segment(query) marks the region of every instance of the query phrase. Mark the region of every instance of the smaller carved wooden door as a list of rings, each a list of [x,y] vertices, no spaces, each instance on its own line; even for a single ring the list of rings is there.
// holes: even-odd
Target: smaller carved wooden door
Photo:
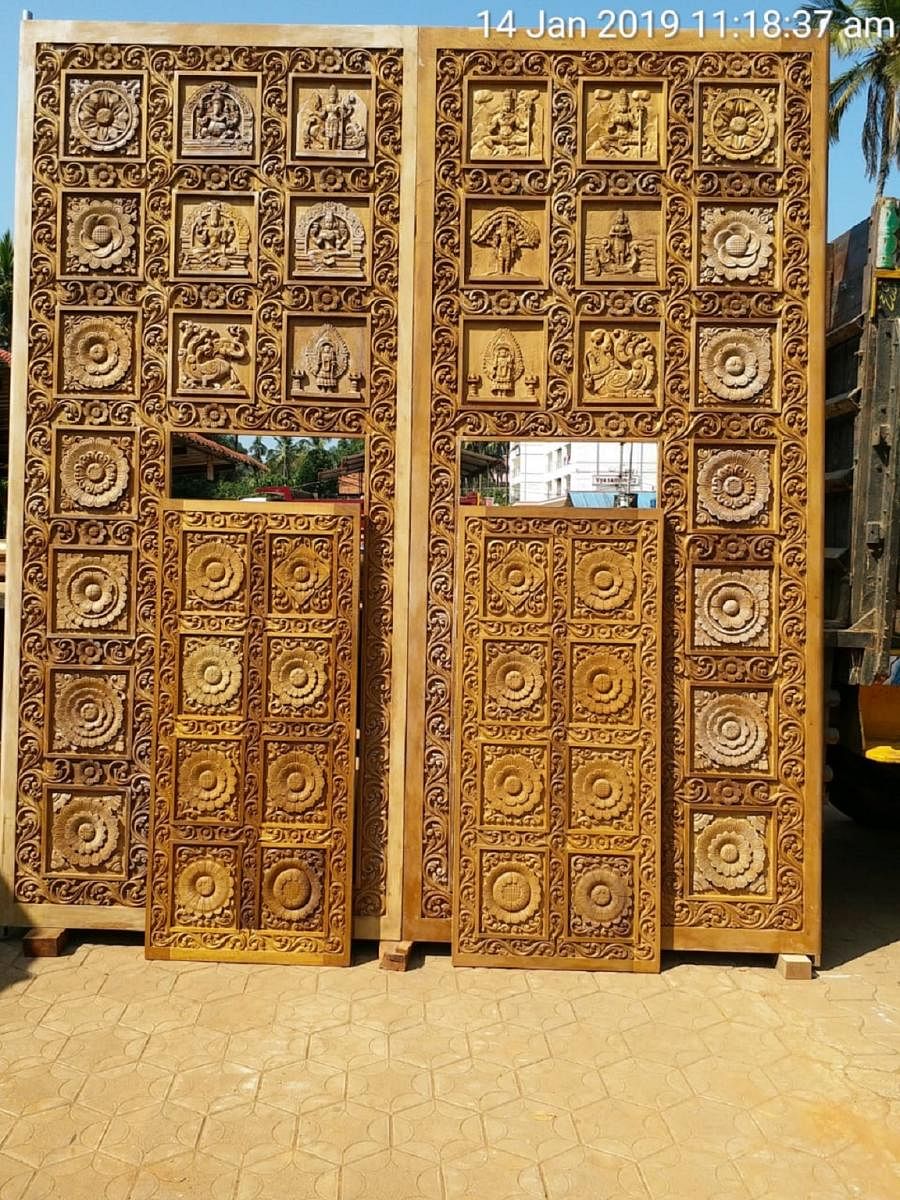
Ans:
[[[456,845],[452,955],[456,964],[658,971],[660,942],[659,677],[659,602],[662,523],[657,511],[484,509],[461,513],[459,589],[456,608],[454,716],[456,733],[453,826]]]
[[[162,513],[156,739],[147,938],[147,957],[347,964],[350,951],[360,547],[360,510],[351,504],[276,505],[169,502]]]

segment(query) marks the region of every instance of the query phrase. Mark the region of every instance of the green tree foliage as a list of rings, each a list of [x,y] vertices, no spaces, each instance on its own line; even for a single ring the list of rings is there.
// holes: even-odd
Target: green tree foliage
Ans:
[[[830,44],[839,58],[851,60],[850,65],[833,79],[830,86],[830,133],[833,141],[837,140],[844,115],[856,97],[865,96],[865,111],[862,133],[862,147],[867,177],[876,180],[876,198],[883,195],[891,166],[900,166],[900,0],[858,0],[848,3],[843,0],[819,0],[807,10],[828,10],[832,14],[829,29]]]
[[[13,286],[13,246],[11,234],[7,231],[0,238],[0,347],[9,350],[11,346],[12,316]]]

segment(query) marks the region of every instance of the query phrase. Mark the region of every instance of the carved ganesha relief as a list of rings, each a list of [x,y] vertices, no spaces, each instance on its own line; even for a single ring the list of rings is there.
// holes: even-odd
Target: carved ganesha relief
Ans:
[[[143,153],[143,95],[144,77],[140,75],[105,76],[68,74],[66,78],[66,110],[63,123],[63,153],[65,157],[123,160],[140,158]]]
[[[187,76],[181,78],[179,87],[178,148],[179,157],[192,159],[217,158],[252,158],[255,154],[258,93],[258,80],[252,76],[217,77]]]

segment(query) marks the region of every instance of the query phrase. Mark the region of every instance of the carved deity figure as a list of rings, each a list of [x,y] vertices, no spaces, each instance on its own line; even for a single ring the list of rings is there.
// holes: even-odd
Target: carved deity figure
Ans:
[[[538,101],[539,93],[535,90],[519,90],[515,88],[506,88],[500,93],[485,88],[474,92],[470,151],[472,158],[528,158],[540,156],[543,137],[542,109]]]
[[[584,358],[584,382],[586,390],[595,395],[620,399],[631,398],[649,399],[654,396],[657,374],[655,346],[644,333],[627,329],[600,329],[590,332]]]
[[[239,325],[230,325],[225,328],[186,321],[180,328],[178,354],[180,387],[191,390],[209,390],[246,395],[246,389],[234,368],[236,363],[247,363],[249,356],[249,335],[247,329]]]
[[[248,99],[240,89],[222,81],[215,81],[198,88],[185,103],[181,121],[182,139],[182,151],[189,156],[201,156],[227,152],[245,155],[252,152],[254,137],[254,111]]]
[[[487,214],[472,231],[472,240],[475,245],[486,247],[493,251],[494,267],[492,274],[512,275],[524,249],[536,248],[540,243],[540,229],[512,207],[504,206]]]
[[[294,231],[294,272],[299,275],[312,274],[359,278],[365,274],[365,251],[366,231],[357,214],[346,205],[331,200],[298,210]]]
[[[250,247],[250,232],[248,224],[238,209],[222,201],[214,200],[202,204],[198,209],[186,213],[182,223],[180,257],[180,269],[187,272],[244,275],[249,275]]]
[[[611,225],[608,235],[600,238],[593,250],[593,257],[589,265],[594,269],[589,273],[600,276],[610,274],[637,274],[641,268],[641,251],[635,240],[629,219],[624,210],[619,210]]]
[[[359,94],[352,92],[340,93],[337,86],[332,84],[323,92],[317,92],[299,109],[300,129],[300,151],[321,154],[360,157],[364,156],[366,148],[367,109]]]
[[[340,331],[330,323],[312,332],[301,353],[301,366],[292,372],[291,396],[316,395],[335,398],[339,395],[358,396],[361,392],[363,377],[361,373],[354,369],[350,349]]]
[[[587,113],[587,157],[595,159],[632,159],[641,160],[654,158],[657,150],[657,120],[650,104],[651,94],[648,90],[623,87],[614,90],[600,89],[594,93]]]

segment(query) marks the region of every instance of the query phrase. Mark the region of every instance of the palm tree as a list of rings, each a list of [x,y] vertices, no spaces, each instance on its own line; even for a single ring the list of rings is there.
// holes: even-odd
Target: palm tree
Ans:
[[[264,439],[257,435],[251,443],[249,452],[254,458],[265,464],[269,450]]]
[[[11,346],[13,284],[13,245],[10,233],[8,231],[0,237],[0,347],[9,350]]]
[[[842,120],[852,102],[865,92],[866,108],[862,133],[862,148],[868,179],[876,179],[876,199],[883,195],[891,165],[900,166],[900,0],[824,0],[808,7],[808,11],[827,10],[832,14],[828,29],[831,44],[838,57],[855,59],[851,65],[830,83],[830,132],[832,142],[837,140]]]

